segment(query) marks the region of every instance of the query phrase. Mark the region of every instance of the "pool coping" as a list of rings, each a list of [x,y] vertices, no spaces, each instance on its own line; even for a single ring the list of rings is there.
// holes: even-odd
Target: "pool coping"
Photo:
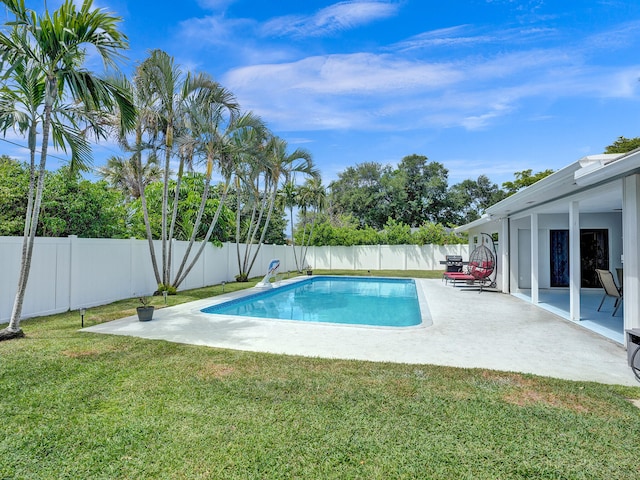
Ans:
[[[212,307],[239,300],[252,296],[256,296],[279,288],[293,285],[315,279],[326,278],[349,279],[378,278],[383,278],[395,280],[413,280],[416,290],[417,300],[420,313],[420,323],[416,325],[400,326],[391,326],[318,321],[319,322],[299,320],[245,316],[239,315],[220,314],[213,312],[203,312],[201,308],[198,313],[203,313],[207,315],[216,315],[220,318],[227,316],[231,316],[243,319],[250,319],[283,322],[299,322],[310,323],[333,326],[351,326],[367,328],[390,329],[405,329],[426,328],[433,324],[427,300],[423,290],[414,279],[410,279],[405,277],[369,277],[326,275],[313,275],[311,276],[301,276],[275,282],[271,288],[264,288],[255,287],[235,292],[241,295],[230,297],[225,294],[211,298],[212,302],[203,308]]]
[[[323,358],[416,364],[428,364],[467,368],[480,368],[540,375],[572,380],[639,386],[627,364],[626,351],[622,346],[541,308],[506,294],[445,286],[439,279],[416,279],[416,286],[423,290],[433,323],[427,327],[381,327],[278,320],[278,321],[200,313],[200,309],[225,299],[240,297],[251,293],[251,289],[156,310],[152,321],[142,322],[133,316],[84,328],[82,332],[122,335],[226,349]]]

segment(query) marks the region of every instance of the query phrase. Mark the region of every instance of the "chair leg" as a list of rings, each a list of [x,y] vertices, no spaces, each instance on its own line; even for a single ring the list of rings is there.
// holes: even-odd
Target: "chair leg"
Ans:
[[[622,298],[617,298],[616,301],[615,307],[613,311],[612,316],[615,316],[615,314],[622,303]]]
[[[605,299],[606,299],[607,295],[605,294],[602,299],[598,308],[597,311],[601,311],[600,310],[603,304]]]

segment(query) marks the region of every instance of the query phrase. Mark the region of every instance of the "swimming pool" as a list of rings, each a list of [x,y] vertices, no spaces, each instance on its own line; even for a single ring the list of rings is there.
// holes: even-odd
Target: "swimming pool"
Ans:
[[[317,276],[300,281],[202,309],[206,313],[297,321],[396,327],[416,326],[422,323],[423,316],[414,279]]]

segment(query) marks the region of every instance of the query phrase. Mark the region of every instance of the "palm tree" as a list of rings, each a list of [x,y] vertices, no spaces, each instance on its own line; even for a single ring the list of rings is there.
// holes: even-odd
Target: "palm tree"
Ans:
[[[108,158],[105,166],[98,168],[97,172],[100,177],[104,179],[113,187],[122,192],[129,201],[140,198],[141,194],[147,185],[162,178],[162,172],[155,161],[155,157],[150,156],[145,164],[141,165],[142,171],[138,173],[138,163],[134,155],[127,159],[120,156],[113,156]]]
[[[291,228],[291,239],[296,267],[296,271],[301,272],[303,267],[298,260],[295,247],[294,230],[294,223],[293,210],[297,207],[298,199],[298,187],[292,180],[288,180],[283,185],[279,193],[282,204],[284,208],[289,210],[289,224]]]
[[[290,214],[292,218],[293,204],[297,195],[297,188],[295,182],[296,175],[301,174],[309,178],[318,178],[320,175],[319,171],[315,168],[311,154],[303,148],[299,148],[288,154],[288,145],[286,141],[275,136],[269,143],[267,150],[267,154],[270,176],[270,181],[273,186],[269,200],[269,215],[270,215],[276,201],[281,181],[282,183],[281,197],[284,191],[284,200],[285,206],[290,207]],[[296,268],[300,271],[302,267],[299,263],[296,255],[294,242],[294,258],[296,262]],[[266,227],[258,245],[259,248],[266,231]],[[255,255],[253,259],[255,262]]]
[[[233,175],[237,170],[241,158],[246,154],[249,147],[243,140],[250,137],[263,138],[267,129],[261,119],[249,112],[241,115],[234,115],[225,120],[219,115],[221,105],[209,104],[209,108],[213,107],[214,115],[197,115],[192,118],[192,132],[197,137],[198,151],[206,161],[207,171],[206,183],[207,191],[213,169],[217,167],[224,180],[222,188],[222,193],[216,213],[210,223],[204,239],[187,267],[186,263],[196,235],[193,235],[174,279],[173,286],[179,286],[195,265],[203,251],[213,232],[227,197],[229,188]],[[203,194],[201,208],[203,212],[206,199]],[[198,222],[202,215],[198,215]],[[206,102],[200,102],[206,106]]]
[[[206,74],[193,75],[182,70],[167,53],[160,50],[154,50],[138,69],[136,83],[139,89],[144,91],[156,115],[156,127],[162,142],[161,147],[164,151],[162,212],[161,229],[162,255],[162,274],[159,280],[159,288],[165,288],[171,284],[170,269],[172,262],[172,246],[171,241],[175,228],[180,185],[185,166],[191,162],[189,155],[196,152],[195,145],[190,146],[179,139],[189,134],[195,122],[188,123],[191,108],[201,108],[197,115],[201,115],[216,128],[219,126],[223,111],[231,112],[231,117],[236,114],[238,107],[234,97]],[[174,207],[169,221],[169,202],[170,162],[178,154],[179,164],[174,194]],[[214,159],[207,159],[207,182],[210,180]],[[203,194],[203,210],[208,194],[208,183]],[[201,139],[196,131],[196,138]],[[196,221],[202,218],[200,214]],[[183,259],[183,266],[187,259]],[[198,228],[193,228],[196,233]]]
[[[29,77],[44,82],[42,94],[37,98],[40,103],[31,113],[42,123],[41,151],[37,174],[31,173],[38,180],[32,193],[30,216],[25,219],[25,230],[18,286],[9,324],[0,334],[0,339],[11,338],[24,335],[20,326],[23,302],[28,279],[43,190],[48,147],[51,136],[55,145],[69,145],[76,158],[87,158],[88,143],[83,142],[73,118],[85,121],[97,135],[105,134],[100,125],[100,113],[118,108],[121,114],[121,128],[126,129],[132,125],[133,107],[131,100],[118,84],[98,77],[82,67],[86,54],[85,48],[92,45],[107,66],[116,67],[115,60],[121,56],[120,50],[127,47],[126,37],[117,29],[119,18],[99,10],[92,9],[92,0],[85,0],[78,10],[73,0],[65,0],[61,7],[51,15],[47,11],[41,16],[26,8],[23,0],[3,0],[7,10],[15,16],[15,20],[8,23],[9,32],[0,32],[0,46],[3,64],[9,65],[3,76],[4,84],[14,86],[20,82],[20,66],[29,69]],[[63,136],[57,125],[55,112],[67,98],[71,101],[68,110],[75,112],[71,116],[71,141]],[[3,115],[0,125],[5,125],[13,119]],[[30,148],[33,137],[29,135]],[[35,173],[35,161],[32,166]]]
[[[139,195],[153,272],[157,283],[161,283],[161,277],[156,256],[147,201],[145,192],[147,183],[143,175],[146,167],[152,164],[158,166],[157,154],[159,149],[158,142],[161,120],[154,108],[154,100],[152,92],[150,92],[148,82],[144,81],[141,74],[142,66],[138,66],[132,84],[123,78],[122,87],[128,91],[133,99],[135,110],[134,125],[131,131],[119,131],[116,135],[123,150],[132,153],[131,161],[134,165],[132,173],[135,177],[136,184],[135,189]],[[143,164],[143,156],[146,152],[146,160]],[[127,136],[131,133],[133,136],[132,140]],[[158,167],[160,171],[162,177],[162,170]]]
[[[311,242],[315,225],[318,217],[324,208],[326,197],[326,190],[322,184],[321,179],[317,176],[308,179],[298,190],[298,206],[300,209],[301,226],[302,230],[300,247],[301,251],[300,259],[303,266],[306,262],[307,252]],[[310,223],[309,232],[306,231]]]
[[[236,143],[239,148],[239,152],[235,175],[236,203],[236,249],[239,271],[238,280],[247,281],[252,266],[258,253],[269,223],[272,211],[271,192],[277,190],[277,180],[271,167],[268,152],[274,139],[265,129],[262,135],[255,135],[251,132],[236,137]],[[252,257],[253,246],[260,227],[262,227],[262,234],[256,250]],[[240,245],[244,236],[244,254],[242,256]],[[244,229],[244,235],[241,234]]]

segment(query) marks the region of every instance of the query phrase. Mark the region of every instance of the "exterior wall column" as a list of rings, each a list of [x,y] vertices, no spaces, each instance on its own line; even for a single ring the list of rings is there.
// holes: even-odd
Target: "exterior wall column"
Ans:
[[[623,189],[623,236],[624,276],[623,280],[624,296],[624,329],[640,328],[640,242],[636,239],[640,238],[640,175],[632,175],[624,178]]]
[[[570,304],[569,319],[573,321],[579,321],[581,317],[580,308],[581,267],[580,258],[580,225],[579,202],[573,200],[569,206],[569,275],[570,297]]]
[[[519,229],[514,226],[513,222],[509,221],[508,226],[509,232],[508,243],[509,257],[514,259],[514,263],[510,263],[509,276],[509,289],[508,293],[515,293],[519,291],[519,250],[518,245]]]
[[[530,231],[531,238],[531,301],[534,305],[539,303],[539,254],[538,213],[531,213],[531,233]]]
[[[499,245],[499,255],[501,264],[499,270],[501,274],[501,281],[500,290],[504,293],[510,293],[510,282],[509,282],[511,274],[510,269],[509,252],[510,248],[509,241],[509,217],[500,220]]]

